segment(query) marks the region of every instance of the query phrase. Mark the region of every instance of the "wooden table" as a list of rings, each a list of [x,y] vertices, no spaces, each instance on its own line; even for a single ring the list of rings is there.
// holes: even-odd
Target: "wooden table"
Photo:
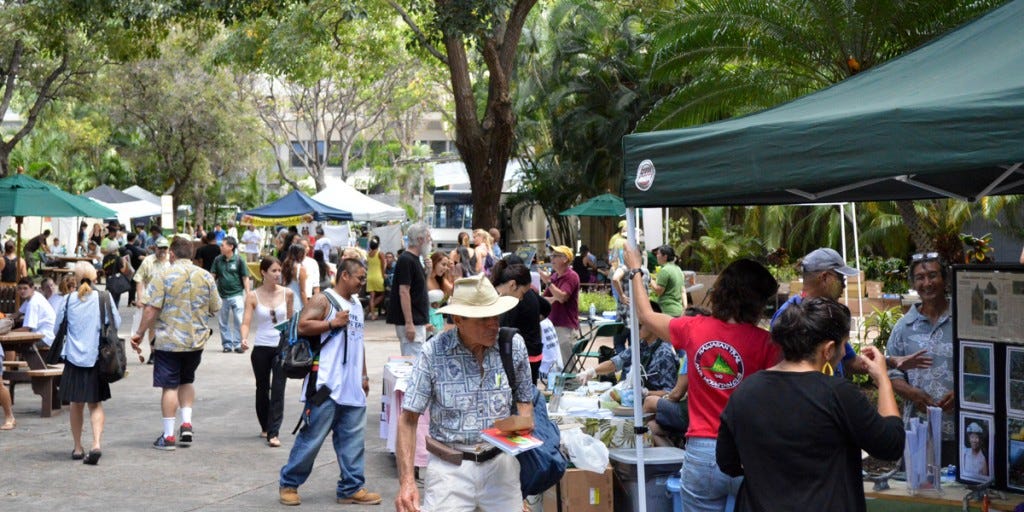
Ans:
[[[52,261],[60,262],[67,264],[71,264],[82,261],[93,263],[93,257],[65,256],[53,256]]]
[[[60,267],[41,267],[39,270],[42,276],[51,278],[55,281],[59,281],[59,278],[64,275],[68,275],[74,272],[72,269]]]
[[[36,342],[43,340],[43,335],[39,333],[25,332],[18,331],[0,335],[0,343],[5,351],[13,351],[19,354],[20,358],[28,364],[28,368],[4,372],[4,377],[11,382],[11,397],[13,402],[15,397],[14,385],[18,383],[31,383],[33,392],[41,397],[41,407],[40,416],[45,417],[50,417],[61,411],[61,403],[59,398],[58,387],[60,374],[57,368],[49,368],[36,346]]]
[[[935,493],[925,492],[912,496],[908,493],[905,482],[890,480],[891,489],[884,491],[874,491],[872,482],[864,482],[864,489],[869,511],[874,510],[887,510],[914,511],[918,510],[939,511],[957,511],[962,510],[963,498],[969,492],[963,483],[942,483],[943,494],[939,495]],[[1024,502],[1024,495],[1003,492],[1006,499],[1002,500],[992,499],[989,510],[1006,511],[1013,511],[1017,504]],[[970,505],[970,510],[981,510],[981,504],[973,500]],[[873,504],[874,499],[878,503]]]

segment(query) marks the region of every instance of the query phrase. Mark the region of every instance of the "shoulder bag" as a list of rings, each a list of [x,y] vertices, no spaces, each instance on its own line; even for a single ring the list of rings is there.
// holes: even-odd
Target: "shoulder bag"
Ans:
[[[543,441],[543,446],[521,453],[516,456],[520,464],[520,485],[523,496],[539,495],[560,481],[567,467],[567,462],[560,450],[560,432],[558,426],[548,417],[547,404],[540,392],[534,386],[533,390],[534,428],[533,435]],[[517,329],[504,327],[499,332],[498,343],[504,369],[513,392],[513,412],[515,409],[515,399],[516,379],[512,355],[513,337],[517,333]]]
[[[125,349],[123,340],[117,336],[117,327],[110,309],[110,293],[105,291],[100,291],[99,296],[101,320],[98,355],[96,364],[98,375],[101,381],[109,384],[120,380],[125,376],[127,363]]]
[[[62,354],[68,327],[68,305],[70,297],[70,292],[66,297],[64,311],[64,316],[61,323],[58,328],[53,341],[46,355],[46,364],[51,365],[59,364],[62,359]]]

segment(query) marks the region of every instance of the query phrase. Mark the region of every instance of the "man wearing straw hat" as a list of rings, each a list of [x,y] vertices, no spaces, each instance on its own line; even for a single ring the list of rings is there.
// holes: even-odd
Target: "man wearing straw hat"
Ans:
[[[518,459],[484,442],[480,435],[482,430],[493,426],[495,420],[509,416],[514,404],[520,416],[532,417],[532,385],[527,351],[522,338],[517,334],[512,337],[516,390],[510,388],[498,348],[499,316],[515,307],[517,298],[499,295],[483,275],[456,280],[451,300],[439,312],[450,315],[456,327],[425,342],[410,375],[399,422],[396,449],[400,487],[395,503],[399,512],[450,510],[473,510],[503,512],[522,509]],[[414,455],[418,417],[429,408],[431,419],[427,447],[430,455],[422,509],[414,476]]]

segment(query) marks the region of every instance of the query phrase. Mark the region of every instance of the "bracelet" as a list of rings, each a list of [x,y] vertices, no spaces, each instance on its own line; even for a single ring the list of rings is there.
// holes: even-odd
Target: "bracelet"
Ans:
[[[637,275],[642,275],[642,269],[638,268],[634,269],[632,269],[628,271],[626,275],[627,279],[627,281],[632,281],[633,278]]]
[[[367,375],[363,375],[362,378],[363,381],[369,381],[369,379]]]

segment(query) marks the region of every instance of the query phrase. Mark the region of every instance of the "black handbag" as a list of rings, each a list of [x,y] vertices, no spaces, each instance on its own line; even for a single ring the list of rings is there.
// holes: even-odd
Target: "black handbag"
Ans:
[[[98,376],[101,381],[109,384],[120,380],[125,376],[127,363],[124,342],[117,334],[117,328],[111,312],[110,295],[107,291],[100,291],[99,295],[101,319],[101,325],[99,343],[99,351],[96,364]]]
[[[107,278],[106,289],[109,293],[118,296],[130,290],[131,284],[128,278],[119,272],[112,275]]]

